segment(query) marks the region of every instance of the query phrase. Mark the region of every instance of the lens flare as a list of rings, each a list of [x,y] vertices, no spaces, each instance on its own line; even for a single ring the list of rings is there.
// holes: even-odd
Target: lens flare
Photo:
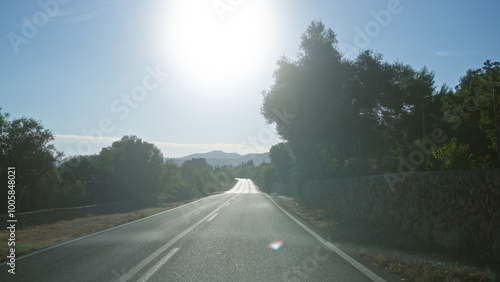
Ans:
[[[281,247],[283,246],[283,241],[275,241],[273,242],[272,242],[268,244],[268,248],[275,250],[277,250]]]

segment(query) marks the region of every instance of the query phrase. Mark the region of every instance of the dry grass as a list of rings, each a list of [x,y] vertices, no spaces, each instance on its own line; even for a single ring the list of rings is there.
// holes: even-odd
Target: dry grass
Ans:
[[[298,216],[306,220],[313,225],[329,233],[338,225],[338,222],[334,220],[327,217],[326,211],[321,209],[311,208],[307,208],[293,200],[285,200],[280,197],[273,197],[278,204],[289,212]]]
[[[396,259],[380,255],[365,254],[362,256],[371,261],[376,265],[385,269],[399,276],[404,280],[420,282],[429,281],[498,281],[500,277],[488,268],[484,269],[463,265],[454,265],[437,263],[435,264],[431,264],[418,261],[415,261]]]
[[[184,204],[189,201],[184,202],[180,202],[164,204],[160,207],[143,209],[127,213],[104,215],[88,215],[87,217],[61,221],[54,223],[28,227],[16,230],[16,257],[63,242],[100,231],[161,212]],[[0,230],[0,254],[1,258],[0,261],[4,261],[8,253],[10,248],[7,244],[7,240],[9,236],[9,230]]]

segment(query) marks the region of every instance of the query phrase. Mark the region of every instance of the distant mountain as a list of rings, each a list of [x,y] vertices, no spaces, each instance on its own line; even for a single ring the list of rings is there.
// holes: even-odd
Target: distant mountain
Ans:
[[[196,158],[202,158],[206,159],[207,163],[212,166],[221,166],[228,165],[237,166],[241,164],[250,160],[257,166],[264,162],[270,163],[269,152],[258,154],[250,154],[242,155],[235,153],[226,153],[222,151],[211,151],[213,152],[193,154],[188,156],[177,158],[172,158],[178,165],[182,165],[185,161],[190,160]]]

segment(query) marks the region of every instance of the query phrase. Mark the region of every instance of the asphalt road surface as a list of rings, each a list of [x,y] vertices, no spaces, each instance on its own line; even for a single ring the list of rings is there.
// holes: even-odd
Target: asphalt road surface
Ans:
[[[0,265],[0,281],[386,281],[379,276],[381,271],[367,268],[337,248],[281,209],[265,194],[260,192],[251,180],[239,179],[236,185],[229,192],[211,196],[171,210],[61,244],[18,258],[14,276],[6,271],[10,268],[5,264]]]

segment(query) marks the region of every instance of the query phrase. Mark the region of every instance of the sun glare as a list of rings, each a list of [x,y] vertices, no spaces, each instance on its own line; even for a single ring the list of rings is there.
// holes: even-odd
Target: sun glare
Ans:
[[[242,78],[259,68],[259,64],[263,59],[266,50],[265,46],[269,43],[269,27],[265,21],[264,12],[259,6],[249,1],[227,12],[222,20],[213,6],[207,4],[208,1],[178,1],[173,18],[169,19],[168,50],[175,61],[177,67],[196,81],[215,82],[223,82],[228,80]]]

